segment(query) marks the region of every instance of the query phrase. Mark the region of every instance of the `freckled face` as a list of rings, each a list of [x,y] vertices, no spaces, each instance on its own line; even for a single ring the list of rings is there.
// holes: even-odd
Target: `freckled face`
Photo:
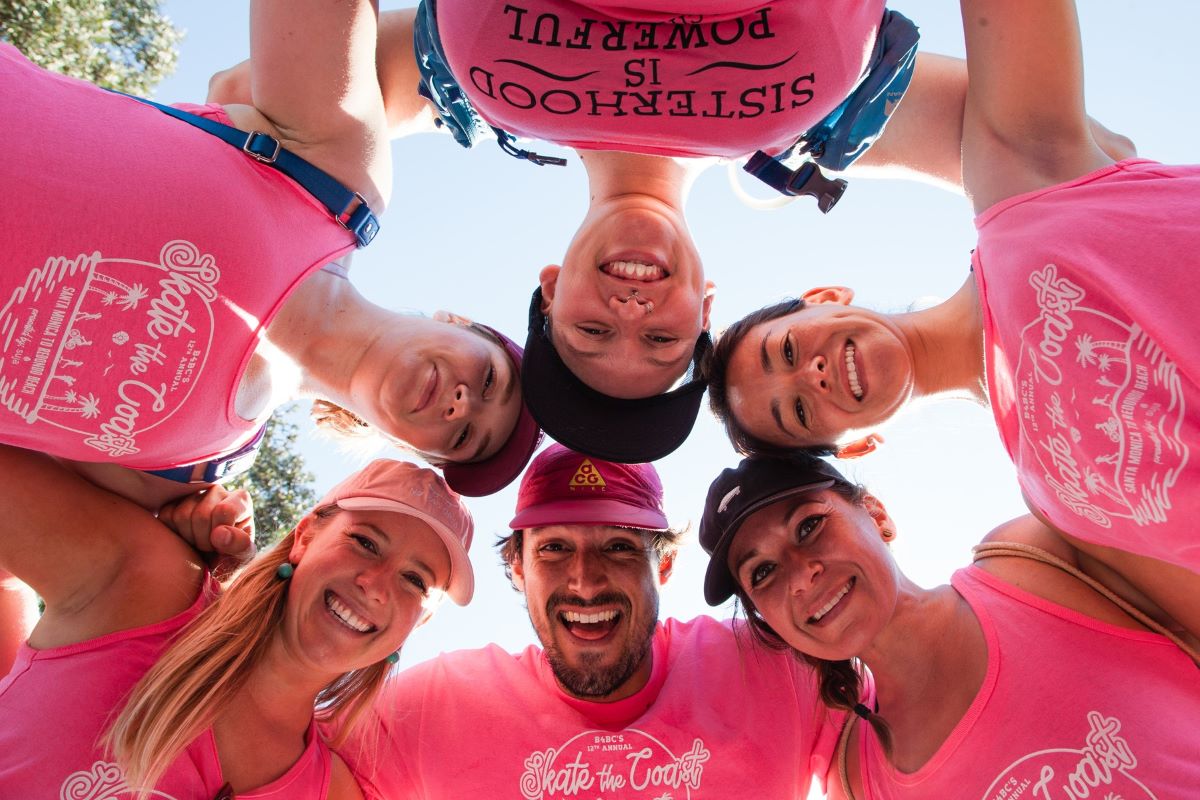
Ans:
[[[514,564],[514,574],[525,595],[530,618],[555,675],[564,689],[575,696],[610,701],[634,694],[648,679],[650,665],[648,655],[658,615],[659,585],[658,560],[650,546],[648,535],[639,531],[617,527],[564,525],[525,530],[521,562]]]
[[[740,528],[728,552],[728,563],[733,576],[769,626],[797,651],[826,660],[842,660],[862,653],[894,614],[899,590],[899,573],[882,539],[876,523],[864,508],[850,503],[831,490],[823,490],[774,503],[750,516]]]
[[[885,316],[853,306],[827,303],[810,305],[798,311],[754,326],[732,351],[727,377],[731,411],[736,421],[754,437],[781,447],[837,444],[850,431],[870,428],[889,419],[912,395],[914,373],[912,356],[899,330]]]
[[[398,648],[417,624],[438,605],[450,578],[450,555],[439,537],[426,523],[414,517],[392,512],[339,510],[325,519],[307,517],[289,556],[296,568],[290,582],[282,630],[285,644],[294,660],[331,677],[381,661]]]

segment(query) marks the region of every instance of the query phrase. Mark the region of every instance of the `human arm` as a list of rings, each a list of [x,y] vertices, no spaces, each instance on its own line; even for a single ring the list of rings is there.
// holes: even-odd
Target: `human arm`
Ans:
[[[851,176],[878,178],[900,178],[924,181],[951,191],[962,192],[963,118],[968,84],[967,63],[961,59],[935,54],[919,53],[911,84],[880,137],[845,173]],[[1136,156],[1136,148],[1128,138],[1114,132],[1089,117],[1087,121],[1090,134],[1098,146],[1114,161]]]
[[[381,13],[378,22],[378,40],[376,54],[376,69],[386,115],[388,137],[394,139],[416,133],[437,131],[436,114],[431,103],[418,93],[419,74],[413,50],[413,31],[416,9],[403,9]],[[247,60],[214,74],[209,83],[208,103],[252,105],[250,82],[251,62]]]
[[[383,102],[374,66],[377,34],[377,7],[367,0],[254,0],[251,5],[250,114],[227,108],[237,127],[251,127],[262,119],[292,151],[309,160],[352,189],[361,193],[378,214],[391,192],[391,168],[389,148],[383,145],[385,125]]]
[[[186,608],[194,599],[204,572],[196,556],[178,538],[170,535],[149,512],[111,493],[102,490],[43,454],[11,447],[0,447],[0,502],[5,508],[5,525],[0,537],[0,568],[11,573],[35,590],[45,600],[46,610],[29,640],[39,648],[60,646],[163,620]]]
[[[970,78],[964,107],[963,128],[963,185],[977,213],[1009,197],[1068,180],[1112,162],[1094,141],[1084,107],[1082,53],[1076,9],[1072,0],[962,0],[961,4]]]

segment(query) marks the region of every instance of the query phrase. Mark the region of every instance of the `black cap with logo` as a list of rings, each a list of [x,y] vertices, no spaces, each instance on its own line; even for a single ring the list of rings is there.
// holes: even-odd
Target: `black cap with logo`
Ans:
[[[699,543],[710,556],[704,583],[705,600],[711,605],[719,605],[734,593],[736,582],[727,565],[729,548],[742,523],[755,512],[783,499],[807,492],[828,488],[836,483],[848,483],[841,473],[825,460],[805,453],[797,453],[786,457],[772,458],[746,458],[735,468],[725,469],[710,485],[699,530]]]

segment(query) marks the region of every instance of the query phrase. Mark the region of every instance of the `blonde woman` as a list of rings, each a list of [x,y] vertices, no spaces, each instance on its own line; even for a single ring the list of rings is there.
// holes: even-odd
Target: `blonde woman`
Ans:
[[[0,447],[7,524],[0,538],[0,565],[35,587],[47,608],[0,687],[0,794],[16,797],[124,796],[125,791],[161,798],[356,798],[362,795],[349,771],[318,732],[317,721],[337,717],[344,732],[375,693],[409,632],[428,619],[444,594],[462,605],[472,596],[473,577],[466,551],[474,531],[469,513],[436,473],[402,462],[380,459],[336,486],[280,543],[253,561],[223,593],[193,549],[147,512],[71,474],[43,454]],[[234,520],[240,499],[217,488],[168,512],[177,527],[221,527]]]

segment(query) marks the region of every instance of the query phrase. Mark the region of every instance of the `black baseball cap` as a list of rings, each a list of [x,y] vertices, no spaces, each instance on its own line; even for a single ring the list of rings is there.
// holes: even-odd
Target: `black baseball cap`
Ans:
[[[550,437],[571,449],[590,456],[618,463],[643,463],[655,461],[669,454],[684,442],[694,426],[707,384],[697,377],[699,360],[713,347],[708,331],[701,332],[696,344],[685,384],[666,393],[643,398],[615,398],[593,389],[576,376],[563,362],[550,339],[548,320],[542,310],[543,300],[540,287],[533,292],[529,313],[529,324],[521,371],[524,401],[538,424]]]
[[[840,472],[825,460],[805,453],[797,453],[783,458],[744,458],[736,468],[725,469],[710,485],[699,530],[699,540],[702,547],[710,556],[704,583],[704,596],[709,605],[716,606],[727,600],[734,592],[736,581],[727,564],[729,548],[742,523],[753,513],[780,500],[803,493],[828,488],[836,483],[849,483]]]

